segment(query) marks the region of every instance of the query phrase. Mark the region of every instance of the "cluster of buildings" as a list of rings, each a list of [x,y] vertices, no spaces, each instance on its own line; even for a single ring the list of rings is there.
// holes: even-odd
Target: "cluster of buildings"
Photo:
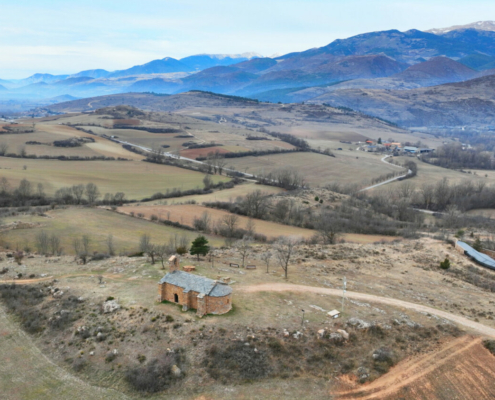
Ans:
[[[398,142],[383,142],[379,141],[367,140],[365,145],[364,150],[368,152],[391,152],[397,155],[402,153],[403,154],[410,154],[414,155],[426,153],[434,151],[434,149],[426,148],[420,148],[412,146],[402,146],[402,144]]]

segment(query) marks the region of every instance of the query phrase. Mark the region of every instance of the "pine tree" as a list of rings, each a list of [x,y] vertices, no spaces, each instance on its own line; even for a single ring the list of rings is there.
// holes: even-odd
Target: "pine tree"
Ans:
[[[481,252],[482,248],[482,244],[480,238],[478,237],[477,236],[472,246],[476,251]]]
[[[197,255],[199,262],[199,255],[201,255],[206,256],[206,255],[209,251],[210,247],[208,245],[208,240],[203,236],[198,236],[192,243],[190,251],[191,256],[192,255]]]

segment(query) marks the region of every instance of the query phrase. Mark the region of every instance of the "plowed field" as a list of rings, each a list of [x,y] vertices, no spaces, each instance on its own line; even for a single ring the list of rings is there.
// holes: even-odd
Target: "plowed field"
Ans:
[[[421,399],[450,400],[455,399],[470,400],[495,399],[495,358],[483,345],[481,339],[468,336],[464,336],[441,347],[438,351],[400,362],[388,373],[370,384],[354,389],[334,393],[336,399],[345,399],[416,400]]]

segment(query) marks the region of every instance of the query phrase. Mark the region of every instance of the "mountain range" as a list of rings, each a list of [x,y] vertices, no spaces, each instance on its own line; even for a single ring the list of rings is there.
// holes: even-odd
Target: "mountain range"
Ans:
[[[65,95],[81,98],[130,92],[151,92],[169,94],[198,90],[255,98],[263,101],[282,102],[328,102],[333,105],[355,108],[366,112],[365,98],[383,98],[383,91],[399,92],[419,90],[423,88],[485,78],[495,74],[495,21],[480,21],[468,25],[434,29],[428,31],[410,30],[405,32],[391,30],[367,33],[334,41],[326,46],[271,58],[252,53],[236,55],[198,55],[177,59],[167,57],[123,70],[109,72],[102,69],[87,70],[71,75],[36,74],[28,78],[16,81],[0,80],[5,90],[0,89],[0,99],[13,98],[29,98],[42,99]],[[396,119],[413,125],[419,121],[400,117]]]

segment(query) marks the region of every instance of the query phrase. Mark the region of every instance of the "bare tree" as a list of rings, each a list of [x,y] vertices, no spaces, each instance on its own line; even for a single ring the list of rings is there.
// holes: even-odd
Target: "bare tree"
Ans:
[[[37,193],[40,198],[44,198],[45,196],[44,187],[42,183],[38,183],[37,186],[37,192],[39,193]]]
[[[269,265],[273,255],[272,252],[268,251],[264,253],[262,253],[261,258],[262,261],[265,262],[266,266],[266,273],[269,273]]]
[[[9,192],[10,192],[10,184],[6,177],[2,177],[0,180],[0,189],[1,193],[5,194]]]
[[[80,259],[85,265],[87,263],[88,253],[85,249],[86,249],[87,246],[89,248],[89,243],[86,243],[87,245],[86,247],[84,241],[79,238],[74,238],[73,241],[73,246],[76,256],[80,258]]]
[[[20,145],[18,149],[18,153],[21,158],[25,158],[27,155],[26,149],[25,145]]]
[[[224,169],[226,164],[227,164],[227,160],[222,156],[219,156],[216,161],[217,166],[219,175],[222,175],[223,169]]]
[[[223,217],[221,222],[226,228],[226,236],[231,239],[234,235],[238,225],[239,219],[238,215],[232,214],[228,214]]]
[[[402,182],[402,184],[399,188],[399,198],[406,199],[410,199],[413,193],[414,193],[415,187],[414,183],[409,180],[404,181],[406,182]]]
[[[211,176],[208,174],[206,174],[203,179],[204,188],[205,190],[209,190],[213,184],[213,182]]]
[[[151,239],[150,235],[146,234],[145,234],[141,236],[140,241],[139,249],[144,253],[146,253],[151,260],[151,265],[155,264],[156,249],[155,245],[151,243]]]
[[[338,234],[341,230],[341,228],[339,220],[328,213],[320,213],[316,221],[316,229],[324,244],[335,244],[338,238]]]
[[[85,192],[86,196],[88,200],[89,204],[94,204],[101,195],[97,186],[93,183],[89,183],[86,185]]]
[[[298,237],[280,237],[275,243],[273,247],[275,254],[276,258],[281,266],[285,273],[285,279],[288,279],[288,272],[289,264],[294,253],[302,240]]]
[[[162,269],[165,269],[165,261],[167,257],[170,252],[170,247],[164,244],[163,245],[159,245],[155,246],[154,251],[155,249],[155,255],[156,259],[160,261],[162,266]]]
[[[246,224],[246,229],[245,227],[248,236],[253,237],[254,237],[255,233],[256,224],[254,220],[251,218],[249,218]]]
[[[36,235],[36,240],[35,242],[38,253],[45,255],[48,254],[50,240],[49,239],[49,235],[43,230]]]
[[[114,256],[115,254],[115,250],[114,239],[112,234],[109,234],[107,237],[106,242],[108,255],[110,256]]]
[[[251,252],[252,250],[251,246],[252,242],[252,238],[248,236],[244,236],[241,240],[239,240],[235,243],[235,247],[241,256],[242,260],[242,266],[244,269],[245,265],[245,261],[248,256]]]
[[[75,198],[76,198],[77,204],[80,204],[82,200],[85,190],[85,189],[84,185],[80,184],[78,185],[73,185],[72,188],[72,193]]]
[[[8,152],[9,147],[7,142],[1,142],[0,145],[0,156],[5,156]]]
[[[211,219],[210,213],[206,211],[205,210],[199,218],[195,217],[193,223],[194,228],[199,231],[206,232],[206,233],[210,231]]]
[[[267,194],[259,190],[255,191],[247,194],[244,199],[244,203],[246,210],[247,215],[254,218],[263,219],[267,212],[269,204],[268,198]]]
[[[420,194],[422,203],[423,203],[425,208],[428,209],[430,208],[432,203],[434,199],[435,189],[434,185],[428,183],[424,183],[421,187],[420,190]]]
[[[82,247],[84,252],[88,255],[90,254],[90,252],[91,238],[88,236],[90,235],[82,235]]]
[[[60,239],[59,237],[54,234],[53,233],[50,237],[50,242],[51,254],[53,255],[57,255],[61,254]]]

